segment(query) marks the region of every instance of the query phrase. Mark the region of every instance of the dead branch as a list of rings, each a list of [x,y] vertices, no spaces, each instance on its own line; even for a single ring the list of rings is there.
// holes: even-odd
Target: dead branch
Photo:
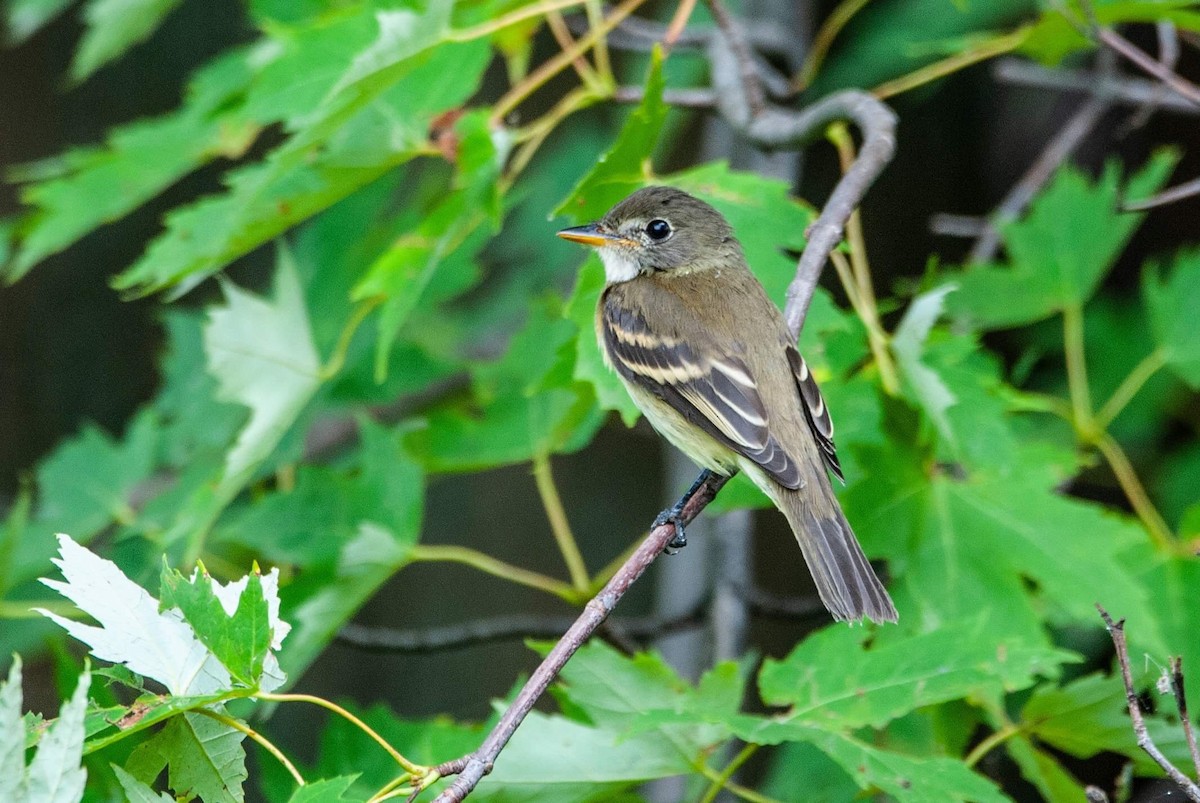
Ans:
[[[1190,800],[1200,803],[1200,787],[1180,771],[1158,748],[1149,734],[1135,687],[1133,683],[1127,644],[1124,632],[1124,619],[1115,622],[1104,608],[1097,604],[1097,608],[1112,639],[1117,656],[1125,691],[1129,713],[1138,746],[1148,754],[1180,788]]]

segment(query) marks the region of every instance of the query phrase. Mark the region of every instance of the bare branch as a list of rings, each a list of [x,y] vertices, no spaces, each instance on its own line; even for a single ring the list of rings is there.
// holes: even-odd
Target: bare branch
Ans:
[[[1170,660],[1170,678],[1172,691],[1176,699],[1177,708],[1197,778],[1200,779],[1200,748],[1198,748],[1194,730],[1190,718],[1186,698],[1181,656]]]
[[[760,78],[755,67],[751,51],[742,28],[732,17],[724,6],[722,0],[706,0],[720,31],[710,41],[710,56],[713,43],[720,43],[732,57],[736,64],[736,74],[740,82],[740,94],[744,101],[751,117],[760,117],[766,108],[766,101]]]
[[[1119,207],[1121,211],[1130,212],[1139,212],[1166,205],[1200,195],[1200,177],[1172,187],[1147,198],[1135,201],[1122,202]]]
[[[1148,754],[1180,788],[1190,800],[1200,803],[1200,788],[1186,776],[1166,758],[1155,744],[1149,734],[1133,682],[1127,645],[1124,632],[1124,619],[1116,623],[1104,608],[1097,604],[1097,608],[1112,639],[1116,652],[1125,689],[1129,713],[1138,746]]]
[[[1100,42],[1121,55],[1149,74],[1154,76],[1179,95],[1200,108],[1200,88],[1180,76],[1167,66],[1147,54],[1108,26],[1097,26],[1093,33]]]
[[[1105,97],[1116,103],[1141,105],[1152,104],[1162,110],[1193,115],[1200,114],[1200,107],[1174,94],[1163,94],[1160,82],[1120,75],[1108,75],[1092,70],[1077,70],[1049,69],[1035,63],[1015,58],[1007,58],[997,61],[993,71],[994,78],[1003,83],[1062,91],[1077,91]]]
[[[974,244],[967,259],[969,263],[987,262],[994,258],[1000,243],[1000,228],[1006,224],[1016,220],[1032,201],[1040,190],[1094,128],[1109,107],[1109,102],[1099,97],[1092,97],[1083,104],[1063,127],[1050,141],[1034,163],[1005,197],[990,217],[988,223]]]

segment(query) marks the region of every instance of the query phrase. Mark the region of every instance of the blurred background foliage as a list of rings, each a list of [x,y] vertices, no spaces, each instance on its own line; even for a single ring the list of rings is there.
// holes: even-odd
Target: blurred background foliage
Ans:
[[[680,8],[669,2],[274,0],[5,0],[0,70],[0,494],[0,655],[24,655],[27,705],[50,715],[73,686],[85,653],[30,609],[56,605],[36,578],[53,574],[54,532],[67,532],[152,589],[163,562],[238,578],[255,562],[282,570],[283,618],[294,626],[279,658],[294,689],[346,701],[410,759],[435,764],[475,748],[494,706],[537,661],[521,634],[545,638],[594,591],[660,508],[688,485],[688,470],[658,442],[600,363],[590,320],[603,275],[597,260],[552,236],[557,227],[591,219],[643,183],[673,183],[712,201],[733,223],[755,270],[780,304],[813,215],[840,174],[838,149],[819,139],[803,155],[758,153],[711,112],[678,103],[677,89],[707,86],[707,59],[684,38],[663,60],[648,47]],[[475,794],[505,800],[845,800],[866,793],[904,800],[1082,800],[1085,782],[1124,798],[1154,794],[1157,769],[1136,747],[1095,602],[1127,620],[1140,687],[1152,686],[1171,655],[1182,655],[1193,699],[1200,699],[1200,336],[1200,270],[1194,199],[1141,214],[1117,208],[1200,173],[1195,112],[1160,84],[1137,104],[1128,99],[1141,75],[1096,51],[1078,4],[970,0],[748,1],[735,6],[783,103],[799,107],[848,86],[872,89],[899,112],[898,155],[866,200],[846,257],[880,297],[827,273],[800,338],[832,408],[848,482],[841,499],[869,555],[883,563],[902,618],[895,628],[829,626],[782,519],[747,485],[731,483],[709,510],[725,515],[625,599],[618,614],[680,620],[654,630],[665,659],[616,628],[581,652]],[[346,776],[347,799],[364,800],[396,774],[390,757],[345,722],[287,704],[253,721],[314,779]],[[1119,28],[1151,52],[1173,36],[1180,75],[1200,73],[1195,2],[1096,2],[1098,22]],[[1084,103],[1103,104],[1067,154],[1050,164],[1029,208],[995,218],[1001,247],[980,259],[938,214],[965,216],[972,235]],[[364,649],[364,634],[384,640],[517,611],[536,621],[504,639],[452,639],[449,649]],[[248,749],[249,782],[205,798],[289,800],[292,781],[267,754]],[[115,797],[133,746],[122,742],[87,756],[89,800]],[[1151,730],[1170,757],[1190,767],[1173,701],[1157,697]],[[713,18],[700,3],[688,30],[711,30]]]

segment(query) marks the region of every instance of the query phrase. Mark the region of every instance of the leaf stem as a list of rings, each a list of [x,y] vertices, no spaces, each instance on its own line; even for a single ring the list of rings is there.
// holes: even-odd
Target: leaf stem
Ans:
[[[1107,460],[1118,482],[1138,517],[1157,546],[1163,550],[1174,551],[1175,541],[1170,529],[1150,499],[1145,489],[1124,452],[1114,438],[1107,432],[1101,431],[1095,434],[1093,442]]]
[[[574,46],[575,41],[561,13],[557,11],[547,12],[546,21],[561,50],[569,50]],[[573,59],[571,63],[576,73],[584,85],[590,85],[599,80],[596,71],[581,54]]]
[[[611,66],[611,60],[608,48],[606,33],[602,33],[596,41],[594,57],[597,71],[605,84],[610,85],[615,85],[615,78]],[[599,0],[587,0],[585,7],[590,27],[595,28],[599,27],[603,21],[603,7]]]
[[[490,118],[492,125],[499,126],[503,124],[504,118],[535,91],[572,63],[572,60],[581,55],[594,45],[647,0],[628,0],[614,8],[610,16],[599,24],[594,26],[570,48],[563,50],[542,64],[522,80],[510,88],[494,105]]]
[[[356,305],[340,334],[334,350],[326,364],[321,368],[319,378],[323,381],[327,381],[337,375],[343,369],[350,344],[355,334],[363,322],[369,315],[383,300],[383,295],[368,298]]]
[[[196,708],[192,712],[208,717],[228,726],[242,733],[258,744],[278,760],[289,773],[300,787],[306,786],[306,782],[296,768],[283,752],[264,736],[247,725],[232,717],[206,708]]]
[[[578,604],[582,601],[581,593],[571,585],[558,579],[505,562],[474,549],[455,545],[436,545],[416,544],[411,550],[409,557],[414,562],[434,562],[439,561],[459,563],[470,566],[485,573],[528,587],[537,589],[556,596],[572,604]]]
[[[1014,723],[1009,722],[978,743],[963,760],[967,767],[973,767],[989,752],[1021,732],[1021,727]]]
[[[871,0],[842,0],[822,24],[811,44],[808,55],[800,71],[792,80],[792,87],[797,93],[805,90],[816,76],[833,42],[842,30],[857,13],[868,4]]]
[[[1030,26],[1023,26],[1009,33],[988,38],[970,48],[891,80],[877,86],[870,92],[881,100],[913,89],[985,60],[1013,51],[1022,45],[1028,37]]]
[[[556,542],[566,564],[574,587],[580,592],[586,594],[589,587],[589,577],[586,566],[573,533],[559,493],[554,480],[548,455],[541,453],[533,457],[532,466],[538,492]]]
[[[726,779],[721,782],[723,788],[738,797],[751,803],[782,803],[777,800]],[[702,775],[715,783],[719,781],[724,773],[717,771],[703,764],[699,769]]]
[[[893,397],[900,393],[899,377],[888,346],[889,338],[880,321],[877,303],[873,288],[860,211],[857,207],[849,216],[846,227],[846,238],[850,251],[850,266],[859,303],[855,309],[866,326],[871,350],[880,373],[880,378],[885,390]],[[840,121],[828,126],[827,136],[837,150],[843,176],[850,170],[856,159],[855,148],[847,126]]]
[[[1165,349],[1159,347],[1146,356],[1126,377],[1095,416],[1095,424],[1098,429],[1105,429],[1120,413],[1153,375],[1167,364],[1167,354]]]
[[[308,702],[324,708],[348,720],[380,745],[406,772],[415,777],[420,777],[428,772],[429,768],[410,761],[406,758],[381,736],[362,720],[346,709],[326,699],[312,695],[304,694],[259,692],[253,695],[257,699],[275,702]]]
[[[1082,307],[1078,303],[1072,302],[1067,304],[1063,311],[1064,341],[1065,358],[1069,392],[1073,413],[1075,429],[1086,442],[1093,442],[1097,433],[1093,413],[1087,373],[1084,339],[1084,324]]]
[[[543,0],[543,2],[537,3],[522,7],[497,18],[473,27],[449,32],[444,36],[444,41],[459,42],[465,42],[484,37],[536,16],[582,4],[586,0]]]
[[[735,772],[761,747],[757,744],[749,743],[740,751],[712,781],[704,795],[699,799],[698,803],[712,803],[721,790],[726,788]]]

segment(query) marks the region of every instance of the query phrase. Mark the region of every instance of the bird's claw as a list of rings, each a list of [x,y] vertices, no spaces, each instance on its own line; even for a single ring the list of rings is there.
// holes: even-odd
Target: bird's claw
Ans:
[[[674,529],[674,535],[664,548],[664,553],[670,555],[675,554],[687,545],[687,541],[681,506],[677,505],[660,513],[653,522],[653,527],[656,528],[666,524],[671,524]]]

